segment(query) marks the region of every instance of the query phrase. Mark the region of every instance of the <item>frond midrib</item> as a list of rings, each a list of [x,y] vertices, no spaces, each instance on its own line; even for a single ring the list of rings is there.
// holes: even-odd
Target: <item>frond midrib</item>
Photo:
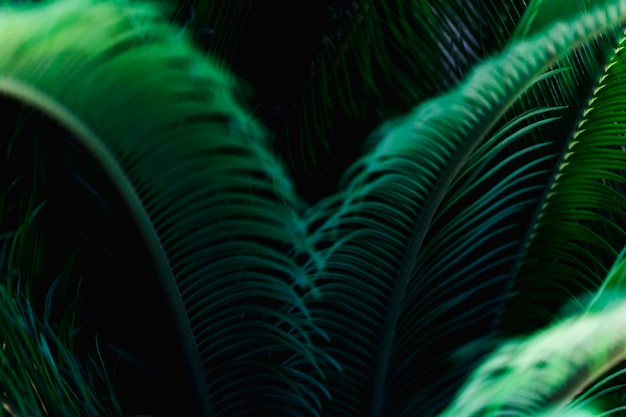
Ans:
[[[64,126],[101,166],[129,209],[141,232],[143,238],[151,254],[159,280],[164,290],[168,295],[168,306],[176,323],[176,328],[195,387],[197,391],[196,395],[200,402],[205,414],[209,417],[215,415],[210,400],[209,390],[204,377],[199,352],[193,342],[194,338],[189,319],[163,246],[150,218],[135,189],[122,168],[98,135],[61,103],[34,87],[12,77],[0,76],[0,93],[18,100],[41,111]]]

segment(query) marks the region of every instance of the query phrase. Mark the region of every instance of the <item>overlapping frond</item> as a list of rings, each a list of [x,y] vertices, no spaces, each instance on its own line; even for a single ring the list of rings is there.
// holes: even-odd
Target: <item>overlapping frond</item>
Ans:
[[[581,109],[581,118],[575,130],[570,133],[563,145],[563,150],[536,216],[536,221],[530,225],[529,236],[525,246],[513,288],[524,295],[513,299],[506,313],[504,326],[518,328],[542,321],[549,322],[560,303],[572,298],[595,292],[600,285],[608,269],[626,241],[624,214],[626,201],[623,196],[624,182],[623,170],[626,159],[623,123],[623,100],[619,89],[623,82],[623,36],[585,108]]]
[[[580,15],[575,20],[558,22],[540,35],[511,44],[502,54],[479,65],[461,85],[450,93],[424,103],[408,115],[382,127],[373,141],[371,149],[350,171],[340,198],[331,198],[314,209],[329,214],[315,218],[313,237],[321,248],[324,268],[316,281],[324,296],[323,304],[315,310],[332,340],[332,352],[342,365],[344,374],[330,374],[329,383],[334,400],[328,405],[329,415],[414,415],[419,408],[412,400],[411,393],[392,391],[398,387],[423,386],[431,381],[420,381],[416,373],[407,377],[405,364],[425,353],[426,336],[420,333],[435,321],[448,331],[454,331],[454,322],[445,318],[446,304],[420,312],[418,305],[438,296],[442,282],[429,282],[435,265],[445,269],[447,251],[464,250],[458,247],[434,250],[446,237],[428,241],[428,234],[443,203],[460,172],[502,114],[548,65],[552,64],[569,50],[595,35],[613,27],[624,18],[626,3],[618,3]],[[465,232],[465,237],[489,238],[489,232],[504,234],[506,227],[491,219]],[[485,282],[478,269],[466,282],[447,281],[448,286],[465,285],[469,288],[480,288]],[[515,187],[515,181],[534,174],[531,163],[521,172],[505,178],[500,187]],[[480,308],[468,310],[461,322],[470,322],[485,313]],[[462,293],[448,303],[463,303],[472,293]],[[499,215],[513,215],[517,207],[513,205]],[[471,267],[471,260],[465,259],[465,265]],[[364,392],[368,402],[363,404]]]
[[[578,107],[563,109],[595,74],[590,63],[613,40],[608,36],[567,55],[572,49],[614,28],[626,18],[626,0],[586,1],[567,11],[537,0],[512,42],[504,46],[525,2],[489,3],[489,13],[481,8],[488,2],[423,2],[354,2],[348,26],[316,76],[329,89],[315,89],[313,112],[304,115],[301,126],[324,138],[336,105],[352,117],[369,113],[361,98],[372,97],[377,120],[421,102],[407,115],[386,123],[373,136],[366,153],[346,174],[340,191],[306,211],[264,133],[236,101],[232,76],[191,47],[186,32],[164,23],[159,9],[142,3],[68,0],[35,7],[24,5],[0,11],[0,93],[35,108],[63,126],[101,169],[78,177],[89,188],[90,175],[113,184],[137,223],[154,265],[156,279],[167,296],[194,379],[202,415],[247,415],[410,416],[437,413],[456,387],[467,368],[447,369],[442,365],[472,327],[470,338],[485,334],[504,299],[527,217],[541,193],[557,148],[568,145],[530,236],[516,278],[569,296],[573,284],[595,289],[624,241],[624,146],[621,125],[622,100],[611,89],[621,83],[620,44],[571,141],[549,137],[564,114],[579,116]],[[554,415],[548,408],[569,397],[618,356],[609,337],[594,350],[578,349],[572,362],[539,360],[565,335],[584,347],[584,336],[613,333],[612,323],[621,323],[622,310],[606,309],[503,347],[493,358],[520,361],[510,377],[523,395],[504,390],[464,391],[449,415],[469,415],[506,408]],[[483,390],[491,374],[510,376],[488,361],[473,380]],[[236,14],[245,0],[204,11],[210,16],[221,10]],[[345,80],[348,67],[363,69],[358,80]],[[536,371],[548,373],[544,385],[532,388]],[[571,74],[565,67],[579,64],[591,74]],[[501,53],[473,67],[485,54],[505,47]],[[525,280],[540,262],[543,276]],[[567,415],[588,415],[588,408],[572,408]],[[542,71],[559,62],[548,75]]]
[[[284,109],[287,123],[278,132],[277,145],[303,183],[305,190],[314,187],[325,191],[334,190],[335,183],[345,168],[357,158],[366,137],[381,122],[411,109],[418,103],[447,91],[467,76],[473,66],[485,57],[501,50],[526,6],[522,1],[496,2],[488,0],[454,1],[447,0],[395,2],[366,0],[353,2],[344,2],[337,13],[336,30],[323,36],[318,56],[312,64],[312,70],[302,89],[302,96],[293,107]]]
[[[459,385],[468,369],[463,366],[472,366],[472,362],[446,367],[452,349],[480,337],[488,336],[499,308],[503,304],[511,267],[524,230],[526,213],[531,212],[537,191],[541,186],[536,182],[545,172],[545,160],[551,157],[528,158],[530,162],[520,165],[525,156],[548,146],[547,142],[513,151],[517,142],[534,129],[556,118],[547,116],[560,109],[547,108],[524,114],[489,138],[470,158],[442,203],[421,251],[416,276],[407,289],[407,299],[422,301],[408,303],[404,308],[398,326],[397,346],[393,361],[396,379],[389,388],[391,403],[394,399],[411,398],[404,406],[411,409],[401,415],[420,414],[444,405],[441,397],[450,396]],[[411,380],[429,380],[429,390],[411,394]],[[544,115],[544,121],[527,124],[528,120],[539,113]]]
[[[508,342],[494,352],[478,367],[456,399],[440,416],[497,416],[506,411],[529,415],[558,414],[574,397],[612,367],[624,359],[623,347],[626,327],[624,316],[626,309],[623,298],[613,300],[612,304],[594,312],[588,311],[578,316],[572,317],[529,337]],[[584,410],[589,401],[576,401],[569,406],[569,412]]]
[[[625,311],[626,307],[623,291],[626,264],[623,249],[604,278],[606,284],[583,309],[573,316],[567,317],[527,337],[518,337],[504,343],[477,367],[455,399],[440,416],[496,416],[508,412],[546,416],[592,415],[609,415],[624,409],[619,393],[623,387],[624,369],[619,369],[619,364],[623,363],[625,352],[623,347],[626,334]],[[617,365],[617,370],[601,378]],[[606,410],[599,414],[598,409]]]
[[[36,108],[65,127],[102,168],[128,206],[149,249],[156,271],[153,285],[161,285],[167,295],[196,384],[197,394],[205,415],[233,415],[306,411],[315,414],[315,404],[323,394],[320,370],[327,358],[310,340],[324,337],[311,319],[305,302],[313,284],[307,279],[309,252],[299,216],[301,206],[281,166],[268,151],[264,135],[233,97],[230,77],[195,50],[176,27],[165,24],[158,9],[144,4],[71,0],[38,6],[20,5],[0,10],[0,92]]]

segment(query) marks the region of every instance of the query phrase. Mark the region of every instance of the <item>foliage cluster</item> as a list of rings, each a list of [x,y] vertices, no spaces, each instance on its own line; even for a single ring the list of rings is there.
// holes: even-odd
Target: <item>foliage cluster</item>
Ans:
[[[248,0],[183,1],[178,3],[126,0],[58,0],[43,2],[5,1],[0,7],[0,98],[5,122],[0,145],[0,231],[3,244],[0,295],[0,408],[11,416],[131,415],[176,416],[423,416],[488,417],[512,414],[579,417],[623,414],[625,389],[620,365],[626,351],[624,296],[626,229],[626,31],[626,0],[403,0],[303,2],[303,6]]]

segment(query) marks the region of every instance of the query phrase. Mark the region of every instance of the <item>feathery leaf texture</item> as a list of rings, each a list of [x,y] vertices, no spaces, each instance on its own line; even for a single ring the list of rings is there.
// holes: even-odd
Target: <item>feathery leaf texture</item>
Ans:
[[[205,415],[218,414],[235,404],[234,414],[257,408],[260,403],[273,410],[310,409],[323,392],[318,371],[328,356],[310,343],[310,337],[324,337],[311,320],[305,301],[311,289],[304,266],[295,260],[308,257],[307,240],[301,237],[300,205],[283,170],[268,151],[262,131],[250,121],[247,113],[236,103],[229,76],[191,47],[152,5],[75,0],[39,5],[15,5],[0,12],[0,35],[4,39],[0,59],[0,91],[38,109],[65,126],[98,161],[125,200],[141,230],[158,271],[158,281],[166,291],[195,380]]]
[[[625,358],[626,350],[624,339],[626,335],[626,303],[623,297],[623,279],[626,273],[625,248],[616,260],[605,278],[605,284],[580,314],[565,319],[528,337],[521,337],[505,343],[493,352],[473,373],[457,397],[440,416],[496,416],[508,412],[523,412],[543,416],[598,415],[589,405],[596,395],[590,395],[594,390],[622,374],[624,369],[612,374],[589,389],[572,402],[572,398]],[[601,394],[616,388],[609,388]]]
[[[333,212],[317,232],[318,240],[326,248],[324,273],[316,280],[327,301],[336,307],[321,310],[331,339],[341,347],[336,354],[345,372],[329,379],[333,401],[329,406],[336,415],[365,414],[375,416],[387,413],[390,406],[404,408],[408,415],[424,412],[417,401],[403,404],[390,400],[393,373],[412,368],[407,363],[391,368],[392,358],[412,358],[418,370],[421,345],[415,341],[402,343],[402,335],[413,336],[421,334],[429,323],[437,322],[439,315],[433,312],[427,322],[420,310],[402,317],[403,327],[399,327],[401,314],[438,294],[439,286],[429,291],[427,274],[422,275],[422,245],[434,218],[452,182],[494,123],[539,74],[573,47],[620,22],[626,11],[626,1],[606,8],[598,8],[574,21],[557,23],[544,33],[513,43],[501,54],[477,66],[467,80],[450,93],[424,103],[408,115],[383,127],[371,149],[353,168],[346,180],[342,203],[330,198],[326,209]],[[370,403],[361,410],[363,392],[367,392]],[[470,321],[476,318],[478,312],[471,312],[464,319]],[[368,305],[367,315],[360,312],[364,303]],[[358,288],[357,296],[345,288]],[[453,301],[461,304],[467,295]]]
[[[508,342],[498,349],[476,370],[453,403],[439,417],[456,416],[497,416],[506,411],[510,412],[539,413],[547,409],[556,415],[579,392],[618,362],[622,361],[626,352],[624,340],[626,336],[626,304],[622,298],[597,312],[588,311],[579,316],[570,318],[530,337]]]
[[[544,163],[553,156],[540,154],[550,141],[523,145],[525,136],[555,121],[562,104],[547,105],[506,119],[507,111],[534,84],[549,77],[544,72],[574,49],[613,29],[626,19],[626,0],[586,2],[565,12],[545,2],[533,3],[533,13],[522,20],[522,28],[500,53],[473,66],[469,63],[443,85],[451,91],[421,103],[406,115],[384,124],[372,137],[363,156],[348,170],[339,192],[309,207],[301,201],[278,158],[271,153],[268,136],[236,99],[234,77],[191,46],[188,35],[164,21],[161,10],[148,4],[94,0],[65,0],[42,5],[16,5],[0,10],[0,92],[35,108],[65,127],[101,166],[134,217],[152,257],[158,282],[166,293],[194,379],[202,415],[262,415],[429,415],[457,387],[445,378],[436,379],[421,395],[414,387],[427,385],[451,350],[436,352],[446,338],[463,341],[461,326],[494,317],[505,291],[497,291],[511,277],[498,268],[515,263],[511,250],[522,241],[522,236],[510,237],[500,249],[481,255],[481,245],[505,238],[512,218],[535,203],[539,186],[531,179],[547,175]],[[624,353],[617,348],[614,331],[625,333],[622,304],[596,314],[589,313],[527,339],[507,344],[475,374],[480,398],[472,398],[472,408],[449,413],[496,412],[504,407],[531,410],[558,405]],[[545,384],[514,398],[506,383],[502,391],[485,390],[484,372],[515,352],[521,364],[507,379],[527,378],[535,370],[547,373]],[[564,333],[582,348],[575,355],[536,359]],[[624,182],[613,172],[585,203],[610,196],[622,209],[626,204],[615,190]],[[576,137],[576,146],[596,122],[609,132],[613,119],[590,111]],[[622,160],[620,144],[602,142],[604,135],[594,135],[592,151]],[[494,189],[467,205],[472,188],[493,182]],[[470,62],[483,52],[479,39],[468,35]],[[448,17],[421,16],[427,27],[436,27]],[[368,20],[371,1],[359,2],[359,17]],[[582,335],[602,335],[602,344],[587,346]],[[449,2],[459,19],[470,25],[458,2]],[[455,404],[465,405],[474,385],[469,384]],[[460,317],[451,317],[454,305],[469,306]],[[443,65],[453,67],[458,62],[446,55]],[[613,220],[599,220],[609,229],[615,229]],[[495,298],[475,298],[483,289]],[[518,147],[499,162],[500,152]],[[515,6],[506,21],[517,20]],[[557,77],[566,73],[556,68],[549,75]],[[468,17],[478,14],[478,7],[470,7]],[[364,75],[373,88],[377,79]],[[599,208],[611,213],[617,210],[604,205]],[[581,408],[570,415],[588,415]],[[599,219],[595,211],[585,221]],[[452,42],[459,52],[465,44]],[[557,178],[555,189],[567,181]],[[583,166],[593,168],[593,158]]]
[[[520,321],[520,317],[530,314],[550,319],[555,306],[542,301],[542,297],[563,293],[569,296],[597,292],[611,264],[626,243],[626,223],[624,219],[624,169],[626,158],[623,148],[626,144],[622,114],[624,106],[623,94],[617,93],[624,86],[623,73],[624,44],[626,37],[621,32],[620,40],[597,83],[591,96],[581,111],[581,117],[577,127],[569,134],[541,204],[537,211],[536,222],[530,226],[529,237],[523,250],[514,288],[534,294],[536,307],[532,312],[520,302],[512,304],[512,310],[508,314]]]

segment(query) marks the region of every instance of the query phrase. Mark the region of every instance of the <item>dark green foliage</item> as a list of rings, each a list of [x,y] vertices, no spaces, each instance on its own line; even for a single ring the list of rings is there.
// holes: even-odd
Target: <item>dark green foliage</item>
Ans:
[[[624,353],[605,346],[624,342],[606,335],[623,320],[600,301],[623,292],[621,253],[625,243],[623,72],[621,23],[626,19],[626,1],[493,1],[484,0],[273,2],[246,0],[172,3],[92,0],[60,0],[37,5],[7,1],[0,11],[0,85],[7,125],[1,138],[0,228],[5,244],[3,295],[8,319],[0,327],[12,354],[9,368],[49,370],[31,391],[33,374],[0,376],[1,402],[18,414],[50,415],[134,414],[218,416],[434,416],[451,403],[465,379],[491,349],[497,353],[484,366],[500,359],[507,346],[518,346],[520,359],[551,353],[554,359],[540,359],[541,369],[559,369],[544,386],[510,397],[511,386],[533,387],[531,368],[504,369],[458,393],[482,392],[464,412],[490,417],[509,407],[550,416],[592,381],[576,370],[606,372]],[[537,330],[553,321],[560,307],[576,298],[593,300],[587,307],[604,326],[605,343],[568,363],[575,349],[555,341],[576,332],[574,319],[543,333]],[[593,411],[581,400],[562,414],[588,416]],[[58,367],[52,366],[46,349],[57,349]],[[532,333],[497,349],[499,341]]]

